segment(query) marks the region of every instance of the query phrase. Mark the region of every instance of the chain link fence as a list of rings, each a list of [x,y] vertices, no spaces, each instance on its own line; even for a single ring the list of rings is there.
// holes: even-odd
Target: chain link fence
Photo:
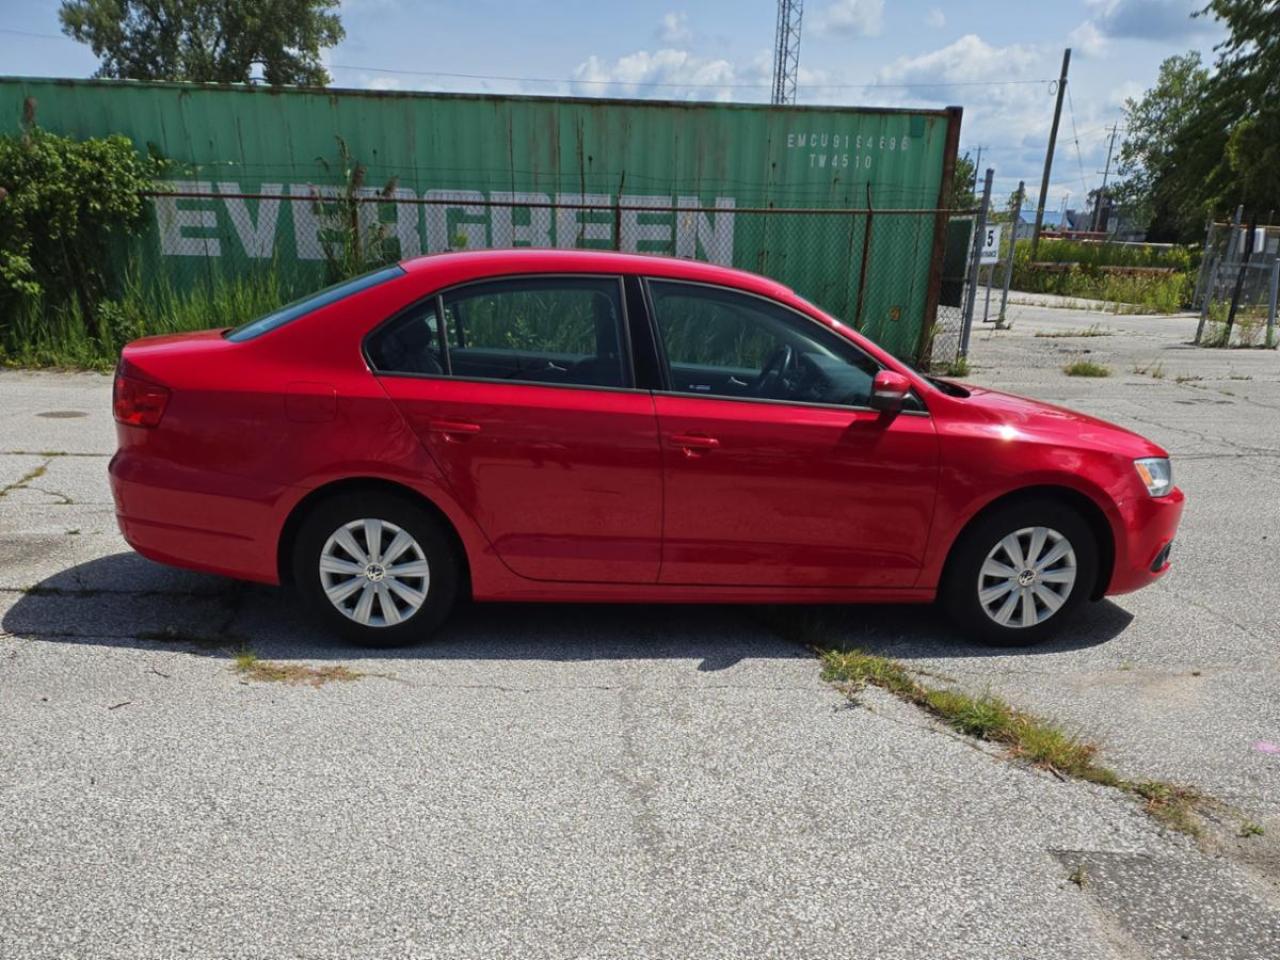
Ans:
[[[176,181],[147,194],[155,213],[152,227],[128,252],[150,282],[185,297],[212,290],[234,303],[236,287],[257,283],[284,301],[384,263],[428,253],[511,247],[602,249],[691,258],[744,269],[775,278],[901,357],[947,364],[960,350],[966,259],[974,211],[918,209],[738,207],[729,199],[706,205],[694,197],[520,194],[463,190],[416,192],[390,184],[382,189],[358,185],[268,184],[251,193],[214,181]]]
[[[1277,342],[1276,322],[1280,296],[1280,226],[1247,226],[1239,216],[1235,222],[1209,224],[1193,302],[1200,314],[1195,343],[1207,346],[1275,347]]]

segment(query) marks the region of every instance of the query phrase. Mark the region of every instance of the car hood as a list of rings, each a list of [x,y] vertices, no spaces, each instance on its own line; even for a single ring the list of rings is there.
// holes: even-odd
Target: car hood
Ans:
[[[1164,457],[1168,455],[1164,449],[1141,435],[1115,424],[1066,408],[1028,398],[983,387],[964,384],[970,395],[963,403],[974,411],[980,411],[988,421],[1000,427],[1011,428],[1026,437],[1064,446],[1088,447],[1135,458],[1146,457]]]

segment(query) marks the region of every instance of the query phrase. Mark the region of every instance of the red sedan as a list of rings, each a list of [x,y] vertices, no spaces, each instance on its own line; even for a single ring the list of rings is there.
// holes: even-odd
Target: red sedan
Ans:
[[[124,348],[113,392],[119,445],[109,470],[120,528],[136,551],[157,561],[270,584],[291,583],[311,610],[356,643],[391,647],[426,637],[443,622],[460,595],[486,601],[693,602],[941,602],[968,634],[1001,644],[1041,640],[1084,601],[1140,588],[1164,574],[1183,504],[1164,449],[1126,430],[1064,408],[921,375],[773,280],[700,262],[587,251],[507,250],[427,256],[339,284],[236,329],[142,339]]]

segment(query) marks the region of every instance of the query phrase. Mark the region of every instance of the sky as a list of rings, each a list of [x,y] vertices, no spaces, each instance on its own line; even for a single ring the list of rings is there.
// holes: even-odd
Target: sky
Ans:
[[[866,106],[964,107],[961,147],[995,170],[996,201],[1003,203],[1021,178],[1038,191],[1063,49],[1072,47],[1071,69],[1047,207],[1082,206],[1085,195],[1101,182],[1111,124],[1123,124],[1125,100],[1151,87],[1163,58],[1196,48],[1209,63],[1224,31],[1213,19],[1190,17],[1206,0],[807,0],[803,8],[798,103]],[[343,0],[341,14],[347,38],[324,56],[337,87],[764,102],[769,98],[777,7],[770,0]],[[61,35],[57,0],[0,0],[0,72],[9,75],[87,77],[97,62],[89,48]]]

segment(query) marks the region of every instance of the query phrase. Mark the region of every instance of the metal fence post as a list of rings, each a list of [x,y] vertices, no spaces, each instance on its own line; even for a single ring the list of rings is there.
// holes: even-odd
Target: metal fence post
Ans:
[[[1272,264],[1270,284],[1269,309],[1266,331],[1265,343],[1268,348],[1275,346],[1275,329],[1277,314],[1278,299],[1280,299],[1280,255]]]
[[[994,283],[994,276],[997,264],[990,264],[988,267],[988,273],[985,291],[983,323],[989,322],[989,313],[991,297],[991,290]]]
[[[1234,326],[1248,268],[1250,258],[1253,251],[1256,229],[1256,222],[1252,218],[1248,225],[1244,240],[1244,245],[1234,286],[1233,294],[1227,319],[1224,346],[1229,346],[1232,332]]]
[[[1016,252],[1017,233],[1025,190],[1025,181],[1020,181],[1016,194],[1015,205],[1012,217],[1010,243],[1004,278],[1002,295],[999,313],[997,319],[997,327],[1006,324],[1006,312]]]
[[[1229,263],[1235,252],[1240,224],[1243,218],[1243,205],[1239,205],[1233,218],[1228,239],[1226,254],[1214,263],[1204,295],[1199,322],[1193,343],[1200,345],[1210,311],[1213,298],[1216,293],[1219,280],[1220,271],[1225,263]]]
[[[1206,224],[1206,237],[1202,252],[1202,260],[1197,275],[1197,280],[1192,302],[1193,307],[1201,304],[1201,298],[1204,294],[1208,268],[1214,235],[1216,231],[1216,224],[1211,216]]]
[[[988,168],[985,177],[983,196],[976,223],[971,245],[971,256],[960,345],[958,356],[962,358],[967,357],[975,307],[983,238],[985,231],[990,205],[994,174],[993,168]]]

